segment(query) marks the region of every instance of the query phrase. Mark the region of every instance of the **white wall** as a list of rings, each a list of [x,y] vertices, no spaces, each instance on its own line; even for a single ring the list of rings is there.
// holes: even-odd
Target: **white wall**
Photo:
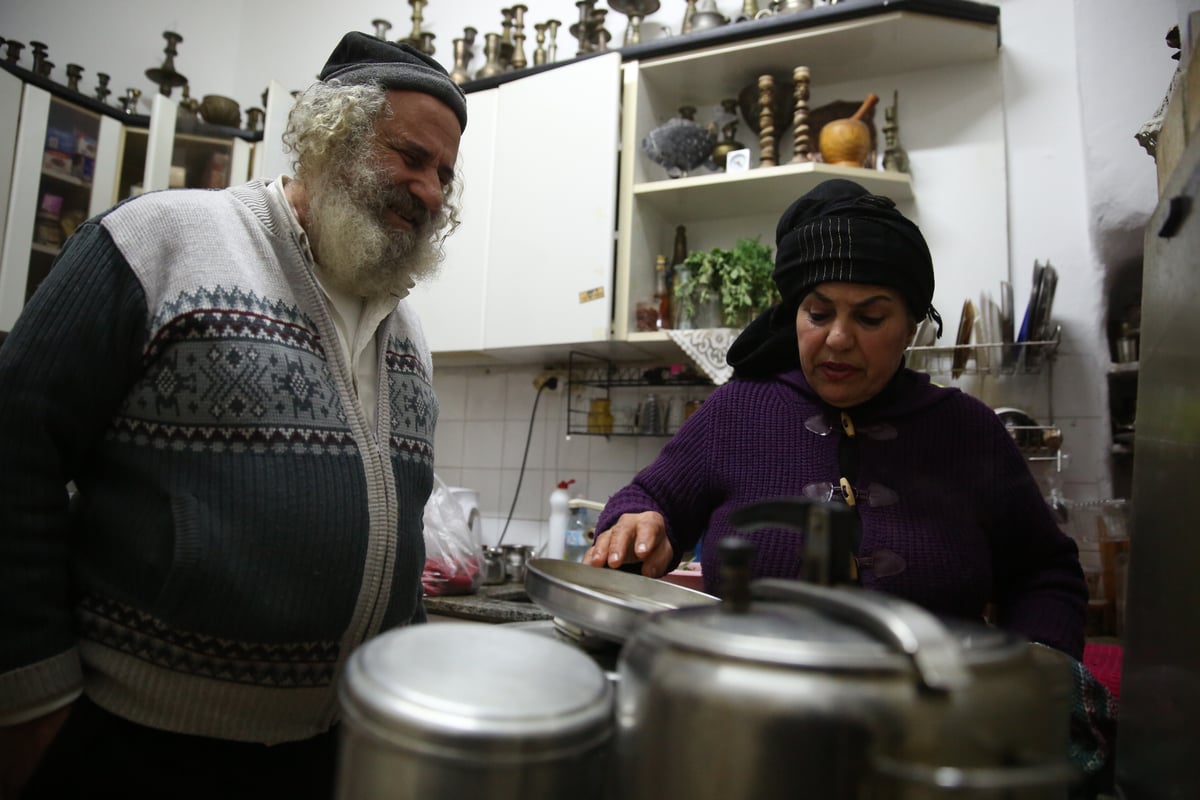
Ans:
[[[1022,405],[1043,420],[1051,411],[1064,428],[1071,462],[1063,477],[1067,495],[1081,500],[1112,495],[1105,369],[1109,360],[1103,325],[1111,273],[1140,265],[1141,227],[1156,203],[1154,164],[1132,137],[1161,101],[1176,65],[1163,41],[1168,28],[1200,3],[1195,0],[995,0],[1001,11],[1002,67],[1009,184],[1010,274],[1018,298],[1027,297],[1033,260],[1051,261],[1061,274],[1054,314],[1064,327],[1064,345],[1054,371],[1053,394],[1045,375],[1032,391],[1027,383],[999,380],[968,386],[994,405]],[[280,0],[212,0],[202,5],[175,0],[125,0],[100,3],[77,0],[0,1],[0,37],[47,42],[59,81],[68,61],[85,66],[84,87],[93,87],[97,69],[112,73],[114,91],[138,85],[147,99],[155,90],[142,73],[163,60],[161,31],[174,30],[185,37],[174,65],[191,79],[193,95],[226,94],[251,107],[272,78],[295,90],[309,84],[341,34],[350,28],[370,32],[377,16],[392,21],[391,38],[409,34],[411,9],[407,3],[354,0],[302,7]],[[532,374],[523,369],[445,370],[437,380],[444,407],[437,468],[452,482],[486,483],[497,466],[502,480],[514,484],[521,453],[511,441],[527,424],[533,397]],[[587,495],[601,500],[651,457],[662,440],[561,440],[565,401],[560,394],[542,396],[538,475],[527,474],[516,516],[538,521],[546,517],[545,497],[559,478],[576,478]],[[490,0],[433,0],[425,8],[424,29],[436,33],[436,58],[451,67],[451,42],[469,24],[481,32],[473,71],[482,65],[482,34],[500,30],[499,6]],[[578,16],[573,0],[528,0],[526,56],[533,60],[533,23],[555,16],[564,23],[558,41],[560,60],[574,56],[578,44],[565,30]],[[503,519],[513,498],[507,484],[485,491],[484,513]],[[666,2],[649,20],[678,29],[684,3]],[[509,401],[503,409],[477,401],[503,385]],[[625,19],[611,11],[609,28],[619,42]],[[742,2],[720,0],[721,11],[736,15]]]

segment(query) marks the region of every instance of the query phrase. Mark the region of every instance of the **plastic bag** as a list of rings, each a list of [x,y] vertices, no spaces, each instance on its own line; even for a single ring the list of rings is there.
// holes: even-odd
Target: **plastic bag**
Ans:
[[[474,593],[482,583],[481,565],[482,541],[471,530],[461,508],[445,483],[435,473],[433,490],[424,508],[423,521],[426,558],[422,578],[425,597]]]

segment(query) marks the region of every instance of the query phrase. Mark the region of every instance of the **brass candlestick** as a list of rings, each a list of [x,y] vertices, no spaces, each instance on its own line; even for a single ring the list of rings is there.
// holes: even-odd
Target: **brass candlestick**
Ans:
[[[414,9],[411,17],[412,25],[412,30],[410,34],[403,42],[419,49],[422,30],[423,14],[423,9],[428,0],[409,0],[409,4]]]
[[[556,42],[557,32],[562,23],[556,19],[549,19],[546,24],[548,29],[548,35],[547,58],[548,63],[555,63],[557,60],[557,46]]]
[[[528,9],[524,4],[516,4],[511,9],[513,16],[513,38],[514,48],[511,63],[513,69],[523,69],[528,63],[524,51],[524,42],[526,37],[524,31],[525,25],[524,16]]]
[[[908,154],[899,144],[898,105],[898,90],[894,90],[893,104],[885,109],[885,122],[883,130],[885,136],[886,146],[882,161],[882,166],[885,171],[908,173],[910,169]]]
[[[811,145],[808,121],[808,106],[810,82],[810,71],[808,67],[801,66],[795,68],[793,72],[795,104],[793,120],[794,144],[792,163],[803,163],[811,160]]]
[[[78,92],[79,88],[79,83],[83,72],[83,68],[80,64],[68,63],[66,69],[68,80],[68,89]]]
[[[124,96],[119,99],[126,114],[135,114],[137,111],[137,104],[141,94],[141,90],[134,87],[128,87]]]
[[[470,79],[469,70],[470,53],[465,38],[456,38],[452,41],[454,57],[454,66],[450,74],[451,79],[456,83],[461,85]]]
[[[106,98],[112,93],[108,87],[110,79],[110,75],[99,71],[97,75],[98,84],[95,90],[95,96],[101,103],[107,103]]]
[[[37,74],[41,73],[42,64],[46,57],[47,53],[47,45],[41,42],[31,40],[30,45],[32,52],[32,58],[33,62],[32,71]]]
[[[25,45],[21,42],[9,39],[5,41],[5,47],[6,51],[5,58],[5,63],[16,64],[19,60],[21,51]]]
[[[758,81],[760,113],[759,121],[760,153],[760,166],[776,166],[775,135],[775,123],[773,110],[774,90],[774,78],[769,74],[759,76]]]
[[[514,12],[512,8],[502,8],[501,12],[502,16],[499,58],[501,65],[506,71],[511,69],[514,52],[514,45],[512,32]]]
[[[486,33],[484,49],[486,62],[476,74],[476,78],[480,79],[495,76],[506,71],[500,61],[501,34],[496,33]]]
[[[187,115],[190,122],[194,122],[198,119],[200,111],[200,102],[190,96],[190,84],[185,84],[182,88],[182,97],[179,103],[179,109]]]
[[[577,0],[575,5],[579,11],[579,20],[569,28],[569,32],[578,40],[577,56],[592,52],[592,27],[594,23],[594,6],[595,0]]]
[[[158,85],[162,95],[169,97],[175,87],[182,86],[188,82],[186,77],[176,71],[174,67],[174,59],[177,54],[176,46],[184,40],[179,34],[171,31],[166,31],[162,34],[168,43],[164,50],[166,58],[161,66],[147,69],[144,74],[152,82]]]
[[[547,63],[547,51],[545,48],[547,23],[535,23],[534,27],[536,34],[536,45],[534,53],[534,65],[543,65]]]
[[[374,35],[378,39],[387,41],[387,32],[391,29],[392,25],[388,20],[378,18],[371,21],[371,23],[375,29]]]

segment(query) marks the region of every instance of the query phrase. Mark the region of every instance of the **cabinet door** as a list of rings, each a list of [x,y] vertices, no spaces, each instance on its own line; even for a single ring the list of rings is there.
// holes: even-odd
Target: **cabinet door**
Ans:
[[[0,330],[10,329],[30,296],[48,272],[63,242],[86,217],[106,208],[113,193],[117,161],[120,154],[122,124],[52,96],[48,91],[26,84],[21,91],[20,111],[12,157],[12,179],[9,187],[3,245],[0,255]]]
[[[292,104],[292,97],[279,81],[272,80],[268,86],[262,140],[254,145],[250,177],[270,181],[282,174],[292,175],[290,155],[284,149],[282,139]]]
[[[461,223],[445,243],[445,258],[439,275],[413,288],[409,299],[420,316],[432,352],[477,351],[484,347],[484,296],[487,280],[498,106],[500,95],[499,88],[470,94],[467,98],[469,122],[460,144],[458,168],[463,188],[458,199]]]
[[[7,216],[9,193],[12,183],[14,158],[16,147],[22,95],[22,81],[6,71],[0,71],[0,234],[4,231]]]
[[[500,85],[486,301],[484,344],[487,349],[609,340],[611,315],[620,94],[620,56],[614,51]]]
[[[182,130],[178,102],[159,94],[153,100],[144,178],[144,191],[172,188],[197,188],[218,189],[243,183],[249,178],[251,163],[251,145],[239,136],[225,134],[233,128],[194,122]]]

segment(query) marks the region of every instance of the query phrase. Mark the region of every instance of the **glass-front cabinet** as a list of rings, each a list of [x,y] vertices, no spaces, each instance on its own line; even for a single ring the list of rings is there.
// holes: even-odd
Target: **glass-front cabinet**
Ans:
[[[179,109],[179,104],[160,94],[152,98],[150,115],[127,112],[32,75],[29,71],[7,66],[0,70],[0,232],[0,331],[10,330],[24,306],[48,273],[64,242],[80,223],[125,199],[147,191],[172,188],[221,188],[248,180],[254,147],[263,134],[234,127],[208,124]]]
[[[6,72],[0,75],[3,86],[0,95],[4,102],[6,156],[11,141],[11,171],[6,193],[3,248],[0,252],[0,330],[9,330],[28,298],[45,277],[64,240],[86,219],[110,207],[117,198],[117,177],[125,140],[125,125],[115,117],[102,114],[82,104],[71,103]]]

